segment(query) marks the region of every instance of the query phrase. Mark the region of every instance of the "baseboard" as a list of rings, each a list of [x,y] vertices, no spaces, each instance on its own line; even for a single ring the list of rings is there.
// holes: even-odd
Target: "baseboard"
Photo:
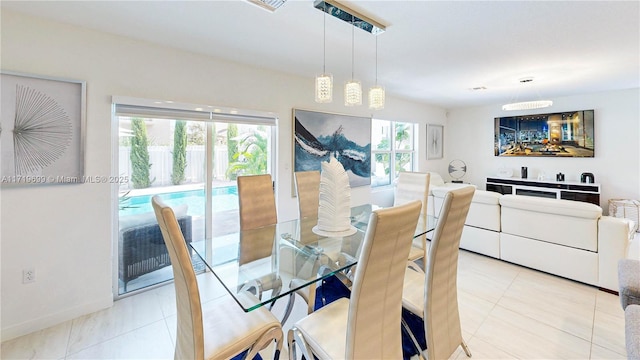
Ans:
[[[618,296],[619,296],[619,292],[617,291],[612,290],[600,287],[598,287],[598,290],[608,293]]]
[[[84,304],[59,312],[34,319],[29,320],[19,324],[9,326],[0,330],[0,341],[2,342],[54,326],[81,316],[89,314],[113,306],[113,294],[108,293],[96,301]]]

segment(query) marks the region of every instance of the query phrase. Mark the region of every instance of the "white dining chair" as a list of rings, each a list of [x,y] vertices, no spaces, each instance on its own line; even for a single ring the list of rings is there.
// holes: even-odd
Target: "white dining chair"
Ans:
[[[246,359],[252,359],[260,351],[271,345],[275,341],[274,359],[278,359],[282,346],[283,333],[281,325],[277,318],[263,306],[247,313],[230,297],[209,304],[203,310],[196,276],[186,244],[173,210],[156,195],[151,200],[161,232],[169,253],[173,270],[177,312],[177,326],[174,359],[179,360],[229,359],[234,356],[247,352]],[[252,297],[253,295],[245,292],[242,296]]]
[[[447,192],[445,196],[434,235],[429,248],[426,266],[426,274],[419,270],[411,269],[406,270],[403,288],[403,307],[413,314],[423,319],[426,340],[427,352],[426,357],[405,323],[402,324],[410,333],[415,346],[425,359],[448,359],[458,346],[462,346],[467,356],[471,357],[470,351],[462,337],[458,306],[457,291],[457,276],[459,245],[464,225],[474,193],[475,187],[464,187]]]
[[[399,172],[398,180],[396,185],[394,197],[394,206],[399,205],[416,200],[420,200],[422,204],[420,215],[420,221],[426,222],[430,179],[430,173],[410,172]],[[427,246],[425,233],[419,237],[414,239],[414,243],[409,253],[408,260],[413,261],[420,259],[425,259]]]
[[[277,213],[272,178],[270,174],[265,174],[261,175],[257,175],[237,176],[239,207],[240,230],[249,230],[277,223]]]
[[[402,283],[409,251],[420,213],[421,202],[415,201],[404,205],[375,211],[371,214],[359,258],[350,299],[342,298],[327,305],[296,322],[288,333],[289,359],[297,359],[296,350],[298,347],[306,359],[356,359],[402,359],[401,333]]]
[[[320,171],[304,171],[294,172],[295,186],[300,218],[317,217],[318,215],[319,202],[320,184],[321,176]]]
[[[241,231],[239,254],[238,258],[240,266],[265,258],[270,257],[273,252],[275,237],[275,227],[268,227],[277,223],[277,213],[272,178],[270,174],[237,176],[240,227]],[[259,278],[248,280],[241,288],[250,291],[261,298],[264,291],[271,290],[274,295],[279,294],[282,288],[282,281],[275,268],[278,264],[272,264],[273,272]],[[272,302],[271,307],[276,304]]]

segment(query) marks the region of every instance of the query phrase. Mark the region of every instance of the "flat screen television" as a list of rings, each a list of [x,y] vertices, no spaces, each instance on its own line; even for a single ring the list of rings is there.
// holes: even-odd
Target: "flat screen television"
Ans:
[[[594,110],[582,110],[554,113],[500,117],[495,118],[495,156],[505,156],[572,157],[594,157]]]

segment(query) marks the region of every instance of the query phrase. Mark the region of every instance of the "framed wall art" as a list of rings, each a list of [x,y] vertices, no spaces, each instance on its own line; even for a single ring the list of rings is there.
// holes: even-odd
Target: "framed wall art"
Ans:
[[[500,117],[494,118],[494,155],[502,157],[524,156],[555,157],[594,157],[594,110],[579,110],[554,113]]]
[[[427,124],[427,132],[426,136],[427,150],[427,160],[435,159],[439,159],[443,158],[443,125]]]
[[[371,181],[371,118],[303,110],[293,108],[293,157],[294,171],[321,170],[321,162],[329,160],[331,156],[335,157],[343,166],[349,176],[350,186],[355,187],[370,185]]]
[[[86,83],[82,81],[69,80],[16,73],[3,71],[0,75],[2,96],[1,101],[2,111],[0,115],[0,141],[1,155],[0,178],[3,184],[15,183],[20,184],[69,183],[84,182],[84,137],[86,117]]]

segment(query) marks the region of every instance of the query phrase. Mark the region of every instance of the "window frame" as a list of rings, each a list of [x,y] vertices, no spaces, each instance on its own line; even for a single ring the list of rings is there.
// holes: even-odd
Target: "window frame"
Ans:
[[[384,184],[376,185],[373,179],[373,173],[371,185],[372,189],[376,189],[393,186],[397,178],[396,169],[396,156],[399,154],[411,154],[411,171],[417,171],[417,163],[418,133],[417,131],[419,124],[412,122],[388,120],[376,118],[372,118],[372,122],[375,121],[387,122],[389,126],[390,145],[389,150],[380,150],[374,149],[372,144],[371,154],[372,161],[375,162],[375,158],[377,154],[389,154],[389,169],[392,169],[393,175],[390,174],[389,184]],[[412,132],[411,139],[412,139],[411,143],[412,145],[410,150],[396,149],[396,124],[400,124],[409,124]],[[372,126],[372,137],[375,130],[374,126]]]
[[[111,136],[112,176],[117,176],[119,172],[119,157],[118,153],[120,137],[119,131],[120,117],[140,116],[141,117],[174,120],[199,121],[205,123],[207,141],[205,145],[207,156],[205,160],[206,171],[205,178],[205,184],[211,184],[213,180],[213,154],[213,123],[228,123],[254,125],[256,126],[263,125],[270,127],[269,156],[267,160],[267,172],[272,175],[274,182],[277,181],[277,169],[276,165],[278,141],[278,118],[274,112],[247,110],[217,106],[193,104],[119,96],[112,96],[111,119],[112,123]],[[119,189],[119,184],[112,184],[112,214],[112,254],[119,254]],[[113,275],[112,288],[115,300],[162,286],[166,283],[162,282],[120,294],[118,268],[119,255],[113,257]],[[211,186],[205,186],[206,201],[205,208],[205,223],[212,223],[213,216],[212,207]],[[205,239],[211,239],[212,234],[210,225],[205,230]]]

